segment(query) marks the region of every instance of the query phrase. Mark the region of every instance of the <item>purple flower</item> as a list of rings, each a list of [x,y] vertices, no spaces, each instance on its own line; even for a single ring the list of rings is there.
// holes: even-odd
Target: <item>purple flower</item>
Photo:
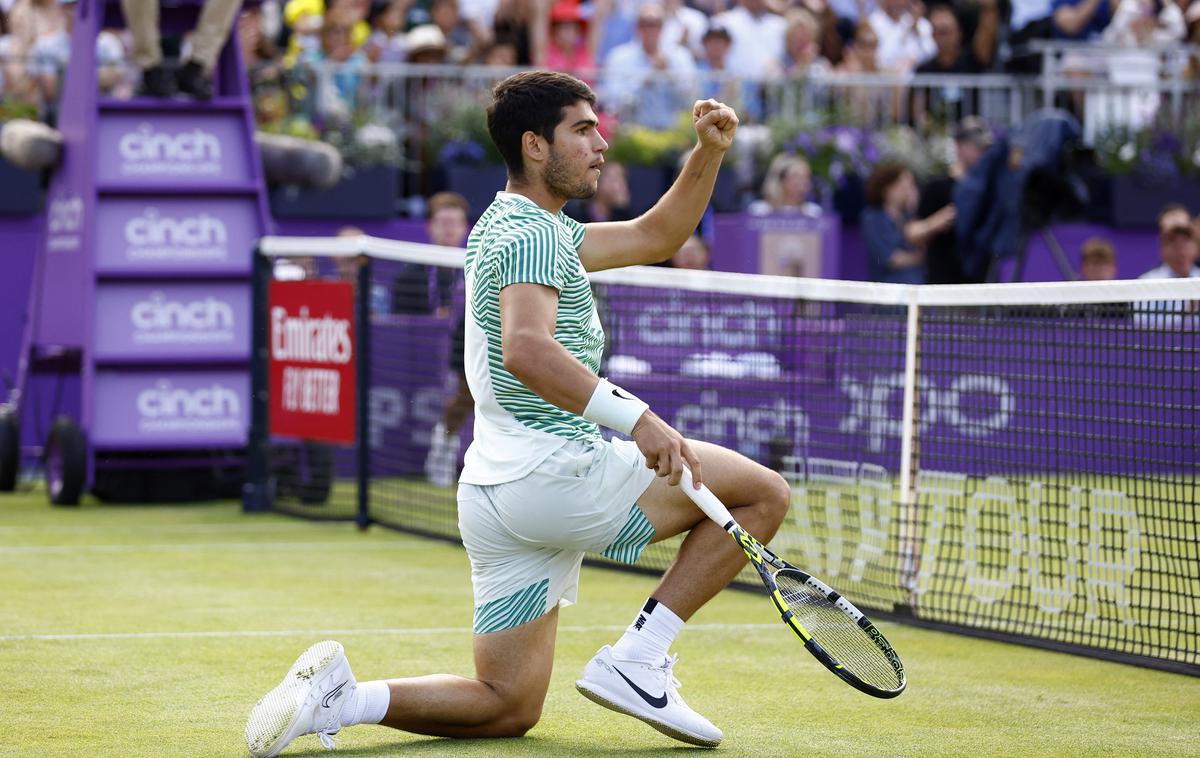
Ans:
[[[858,142],[854,133],[847,129],[839,131],[835,136],[834,141],[835,147],[841,152],[845,154],[851,154],[857,150]]]
[[[439,162],[443,164],[469,164],[482,162],[485,157],[485,151],[482,145],[473,140],[454,140],[444,144],[439,153]]]
[[[1183,145],[1179,137],[1171,133],[1165,132],[1159,132],[1151,143],[1151,150],[1165,156],[1174,156],[1181,153]]]

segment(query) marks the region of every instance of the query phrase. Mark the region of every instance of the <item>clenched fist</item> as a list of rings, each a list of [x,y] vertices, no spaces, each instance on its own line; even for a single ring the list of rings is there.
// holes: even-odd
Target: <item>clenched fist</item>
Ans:
[[[712,99],[695,102],[693,109],[693,120],[700,146],[725,151],[730,147],[739,122],[734,108]]]

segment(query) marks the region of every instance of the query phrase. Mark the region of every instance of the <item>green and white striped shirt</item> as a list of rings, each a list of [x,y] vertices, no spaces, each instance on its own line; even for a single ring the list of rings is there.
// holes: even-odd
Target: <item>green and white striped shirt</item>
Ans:
[[[595,442],[601,438],[596,424],[551,404],[523,385],[503,367],[499,291],[514,283],[534,283],[554,288],[559,294],[555,339],[593,373],[598,373],[605,337],[578,252],[586,228],[563,213],[551,214],[525,196],[501,191],[473,228],[468,241],[465,268],[467,295],[465,366],[469,386],[476,401],[474,440],[467,452],[461,482],[480,485],[497,484],[522,478],[567,441]]]

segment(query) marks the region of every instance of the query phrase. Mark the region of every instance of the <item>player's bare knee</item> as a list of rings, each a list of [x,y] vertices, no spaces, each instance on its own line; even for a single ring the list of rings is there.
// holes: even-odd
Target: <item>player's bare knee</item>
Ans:
[[[520,685],[510,682],[480,680],[495,694],[486,707],[481,736],[492,737],[521,737],[539,722],[544,702],[521,690]]]
[[[539,722],[542,709],[541,703],[535,706],[518,706],[500,716],[489,731],[489,736],[498,737],[522,737]]]
[[[767,483],[764,487],[761,508],[763,515],[763,529],[769,531],[772,536],[784,521],[790,508],[791,490],[789,483],[781,475],[772,471],[767,476]]]

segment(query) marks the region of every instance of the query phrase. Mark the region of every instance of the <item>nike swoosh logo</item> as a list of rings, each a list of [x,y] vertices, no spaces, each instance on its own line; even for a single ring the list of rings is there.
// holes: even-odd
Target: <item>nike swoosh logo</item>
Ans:
[[[632,397],[620,394],[618,390],[614,389],[610,392],[616,397],[620,399],[627,400],[632,400]]]
[[[330,703],[338,697],[340,696],[341,691],[347,682],[345,680],[325,696],[322,701],[322,707],[327,708],[331,707]]]
[[[624,680],[643,700],[656,709],[661,709],[665,707],[668,702],[665,691],[662,696],[654,697],[645,691],[632,681],[622,672],[614,666],[614,669]]]

